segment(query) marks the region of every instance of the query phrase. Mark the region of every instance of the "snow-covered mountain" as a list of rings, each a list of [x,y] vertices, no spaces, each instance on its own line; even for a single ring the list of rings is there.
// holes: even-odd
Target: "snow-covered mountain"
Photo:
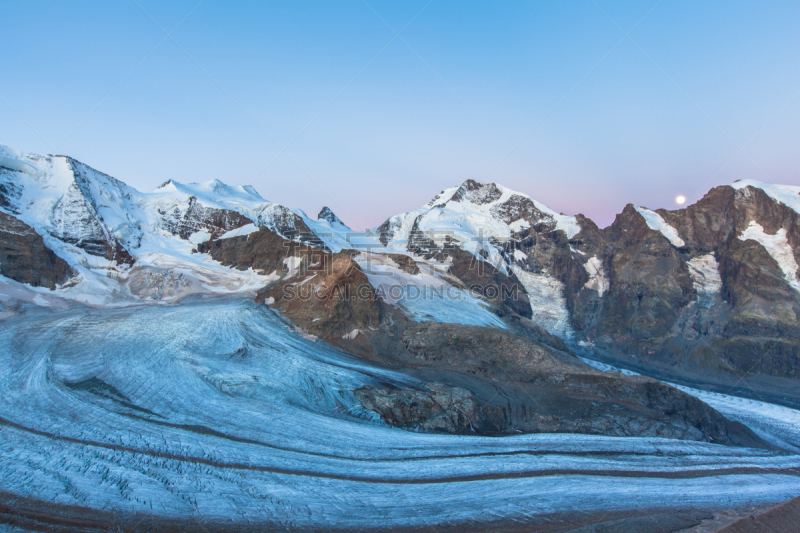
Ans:
[[[3,167],[0,206],[16,215],[25,222],[64,242],[77,245],[91,255],[102,256],[110,253],[86,241],[122,244],[129,252],[141,249],[148,234],[161,233],[199,240],[207,236],[217,238],[222,232],[244,225],[242,217],[259,226],[265,226],[287,237],[308,231],[306,224],[311,223],[320,233],[348,230],[331,212],[329,217],[313,220],[300,210],[293,210],[266,200],[251,186],[229,186],[218,180],[201,183],[183,184],[170,179],[150,193],[143,193],[70,157],[62,156],[44,156],[15,151],[0,145],[0,167]]]
[[[9,508],[32,524],[49,514],[71,524],[136,525],[145,517],[159,528],[197,515],[211,531],[282,529],[425,527],[435,524],[550,523],[555,514],[647,513],[654,508],[708,509],[775,502],[797,495],[798,421],[800,353],[800,254],[799,189],[746,181],[712,190],[702,201],[677,212],[628,206],[610,227],[601,229],[585,216],[558,214],[524,194],[471,180],[439,194],[423,208],[395,216],[369,232],[353,232],[326,206],[316,218],[264,199],[253,187],[171,181],[144,193],[68,157],[28,154],[0,148],[0,382],[0,421],[7,444],[0,449],[0,524]],[[664,384],[647,373],[714,389],[743,380],[774,404]]]
[[[698,203],[675,212],[628,206],[610,227],[601,230],[588,218],[557,213],[528,196],[493,183],[483,184],[470,180],[438,194],[424,207],[391,217],[370,232],[353,232],[326,206],[314,220],[303,212],[266,200],[251,186],[229,186],[219,181],[183,184],[171,179],[152,192],[141,192],[70,157],[27,154],[0,146],[0,213],[6,221],[5,238],[15,250],[0,268],[5,284],[22,283],[4,292],[6,304],[15,299],[54,303],[59,297],[100,306],[176,301],[195,293],[252,293],[286,275],[294,276],[309,253],[283,258],[283,247],[270,243],[273,260],[255,259],[260,252],[240,242],[229,248],[203,245],[248,237],[265,227],[287,242],[299,241],[329,253],[347,252],[385,304],[402,309],[406,317],[416,321],[462,321],[501,326],[508,316],[520,316],[573,345],[601,347],[614,361],[632,363],[624,353],[646,353],[677,368],[701,372],[702,365],[740,370],[746,369],[752,342],[774,354],[759,370],[766,375],[796,375],[800,350],[800,328],[793,316],[800,312],[800,200],[800,188],[745,181],[714,189]],[[454,285],[459,298],[409,300],[408,292],[435,296]],[[399,286],[399,297],[387,292]]]
[[[559,214],[528,196],[494,183],[481,184],[473,180],[468,180],[459,186],[442,191],[427,204],[419,209],[391,217],[373,232],[386,247],[399,253],[407,253],[448,262],[448,250],[457,247],[479,257],[503,273],[515,276],[523,286],[531,304],[533,319],[551,333],[567,338],[572,336],[562,283],[546,269],[532,269],[521,266],[527,256],[515,243],[522,242],[532,233],[544,235],[561,232],[566,240],[573,238],[581,229],[576,217]]]
[[[35,230],[48,248],[70,264],[76,275],[62,291],[67,296],[86,302],[110,304],[109,290],[119,299],[130,295],[114,286],[114,280],[128,279],[132,265],[183,269],[173,283],[203,291],[202,285],[238,290],[253,290],[254,283],[263,285],[267,278],[221,268],[219,264],[193,253],[196,245],[207,240],[245,234],[264,226],[287,238],[309,239],[319,246],[338,250],[346,243],[348,230],[334,215],[313,220],[300,210],[293,210],[263,199],[252,186],[229,186],[218,180],[201,183],[183,184],[171,179],[150,193],[141,192],[72,158],[64,156],[45,156],[15,151],[0,144],[0,209]],[[145,292],[150,296],[157,296],[161,289]],[[186,296],[187,290],[179,290],[175,296]],[[209,275],[216,279],[213,283],[206,279]],[[223,282],[218,276],[230,278]]]
[[[531,308],[532,320],[554,335],[603,352],[611,360],[629,365],[654,365],[663,371],[678,372],[684,379],[717,379],[725,383],[724,372],[756,374],[760,393],[772,393],[799,401],[794,382],[779,382],[785,377],[797,378],[800,367],[800,215],[800,187],[767,184],[751,179],[715,188],[696,204],[672,212],[628,205],[611,226],[602,229],[582,215],[568,216],[556,213],[527,196],[494,184],[481,184],[468,180],[459,187],[443,191],[422,208],[392,217],[373,232],[388,249],[448,264],[454,248],[462,249],[487,262],[523,286]],[[753,361],[754,353],[767,353],[760,361]]]
[[[529,228],[536,228],[540,232],[562,230],[570,239],[581,230],[576,218],[557,213],[524,194],[513,191],[495,183],[481,184],[473,180],[467,180],[462,185],[442,191],[427,204],[419,209],[391,217],[375,230],[382,244],[391,249],[400,252],[410,252],[421,255],[434,255],[447,246],[457,246],[477,255],[482,255],[492,264],[505,271],[508,263],[502,259],[498,243],[505,243]]]

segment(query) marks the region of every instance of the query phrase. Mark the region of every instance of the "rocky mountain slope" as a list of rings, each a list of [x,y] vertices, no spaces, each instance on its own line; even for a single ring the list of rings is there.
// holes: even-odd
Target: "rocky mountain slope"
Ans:
[[[750,180],[712,189],[700,202],[679,211],[654,210],[628,205],[609,228],[602,229],[582,215],[572,217],[556,214],[526,196],[493,184],[464,183],[461,187],[442,192],[424,208],[388,219],[377,231],[380,241],[389,248],[427,257],[447,256],[448,248],[457,247],[477,255],[497,269],[516,277],[524,287],[537,322],[572,345],[613,362],[668,377],[720,388],[736,387],[740,393],[754,394],[792,405],[800,403],[798,323],[798,234],[799,188],[764,184]]]
[[[596,356],[687,378],[710,373],[712,384],[756,375],[758,386],[774,385],[770,393],[792,402],[797,375],[796,272],[796,211],[789,199],[790,189],[751,183],[715,189],[700,203],[675,213],[628,206],[611,226],[602,230],[585,217],[557,214],[529,197],[497,185],[471,181],[439,194],[423,208],[390,218],[376,230],[356,235],[325,207],[316,219],[265,200],[251,187],[230,187],[218,181],[186,185],[170,180],[150,193],[142,193],[71,158],[19,153],[3,147],[0,153],[0,213],[3,217],[1,274],[24,285],[4,295],[4,309],[58,298],[98,306],[122,306],[153,302],[177,302],[191,294],[252,293],[305,334],[345,351],[410,373],[431,384],[428,391],[361,390],[358,396],[388,423],[421,429],[441,427],[443,412],[451,421],[447,431],[536,431],[652,435],[757,445],[759,438],[688,397],[653,380],[601,373],[587,366],[572,352],[593,349]],[[401,406],[416,403],[422,393],[431,408],[413,413]],[[443,394],[475,415],[464,416],[460,406],[441,409]]]
[[[370,232],[353,232],[327,207],[313,218],[262,198],[252,187],[168,182],[149,193],[140,192],[69,157],[27,154],[0,147],[0,426],[0,522],[32,529],[184,529],[189,515],[209,531],[327,530],[333,522],[343,530],[467,530],[568,529],[599,521],[614,527],[646,527],[654,508],[688,526],[710,510],[771,504],[798,496],[800,410],[708,390],[738,384],[789,404],[796,395],[796,189],[747,182],[718,188],[687,210],[655,212],[629,205],[607,229],[584,217],[558,214],[524,195],[497,185],[470,181],[442,193],[422,209],[396,216]]]
[[[702,402],[653,379],[597,371],[576,358],[561,341],[509,307],[482,297],[483,292],[467,291],[452,270],[446,274],[427,264],[396,263],[398,256],[384,257],[363,251],[330,252],[297,242],[287,242],[265,227],[256,233],[202,243],[198,249],[230,267],[275,270],[283,263],[283,279],[260,290],[255,300],[277,311],[308,337],[321,339],[342,350],[410,374],[426,383],[425,388],[367,387],[353,391],[363,407],[378,414],[385,423],[406,429],[460,433],[511,434],[520,432],[583,433],[621,436],[655,436],[759,447],[759,439],[746,427],[729,421]],[[432,308],[466,304],[474,312],[449,319],[431,314],[422,319],[412,311],[418,300],[409,297],[414,289],[422,293],[448,281],[453,294],[437,303],[428,296],[421,300]],[[395,288],[404,293],[394,302],[390,296]],[[382,279],[396,282],[383,291]],[[493,282],[500,273],[495,269],[488,281]]]

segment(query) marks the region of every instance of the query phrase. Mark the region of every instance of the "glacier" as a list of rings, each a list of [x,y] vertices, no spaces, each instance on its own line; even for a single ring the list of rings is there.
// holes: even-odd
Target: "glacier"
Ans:
[[[453,244],[485,256],[486,261],[519,278],[533,306],[533,320],[554,335],[574,342],[564,285],[546,270],[525,271],[528,254],[509,246],[540,226],[572,238],[582,229],[577,218],[557,213],[527,196],[496,185],[470,182],[442,192],[423,208],[390,218],[380,229],[355,233],[329,211],[316,219],[264,199],[250,186],[229,186],[219,181],[184,184],[171,180],[146,194],[70,158],[20,153],[0,145],[0,184],[14,185],[9,208],[77,271],[77,277],[54,290],[27,286],[0,275],[0,497],[56,508],[79,508],[164,519],[202,518],[204,523],[262,525],[285,529],[409,527],[528,519],[556,514],[639,510],[669,507],[714,509],[779,502],[800,494],[800,410],[674,385],[749,428],[781,451],[767,451],[669,439],[548,434],[495,437],[422,434],[391,428],[357,401],[353,391],[363,387],[395,389],[424,387],[419,379],[340,352],[288,323],[275,312],[252,301],[255,291],[280,279],[279,273],[229,268],[194,249],[199,242],[251,236],[263,225],[288,238],[295,222],[312,231],[330,251],[358,250],[352,257],[388,305],[398,307],[408,319],[507,328],[507,324],[448,274],[448,261],[412,250],[416,236],[428,237],[438,248]],[[784,229],[771,236],[753,221],[738,237],[762,243],[796,290],[796,266]],[[719,297],[722,284],[717,259],[709,253],[686,262],[701,305]],[[193,208],[226,210],[253,222],[229,229],[176,228]],[[603,296],[610,286],[602,258],[567,246],[582,257],[588,280],[583,286]],[[87,251],[85,239],[121,243],[137,258],[134,266]],[[750,180],[733,187],[754,186],[798,211],[797,188],[766,185]],[[662,233],[676,248],[686,244],[657,212],[637,207],[650,228]],[[420,271],[413,274],[391,259],[391,252],[413,257]],[[288,277],[298,274],[299,256],[284,259]],[[586,359],[604,372],[621,370]],[[361,332],[355,328],[342,337],[353,341]]]
[[[74,304],[60,309],[21,303],[18,315],[6,319],[0,337],[0,493],[27,500],[169,519],[202,516],[204,522],[266,524],[284,528],[312,528],[332,524],[354,528],[414,526],[471,521],[519,520],[554,513],[643,509],[670,506],[714,509],[782,501],[800,494],[800,455],[668,439],[542,434],[494,438],[413,433],[387,427],[355,400],[352,391],[362,386],[419,387],[419,381],[401,372],[380,368],[299,335],[273,311],[242,297],[194,295],[180,304],[99,309]],[[800,443],[785,427],[796,422],[797,411],[781,409],[770,414],[786,420],[776,438]],[[724,399],[731,414],[740,408],[743,420],[754,417],[753,405]],[[758,427],[769,433],[770,423]]]

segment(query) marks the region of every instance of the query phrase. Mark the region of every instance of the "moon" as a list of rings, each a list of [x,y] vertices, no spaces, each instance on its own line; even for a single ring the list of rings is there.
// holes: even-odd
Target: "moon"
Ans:
[[[681,195],[680,195],[675,198],[675,202],[680,205],[684,204],[686,201],[686,200],[685,196]]]

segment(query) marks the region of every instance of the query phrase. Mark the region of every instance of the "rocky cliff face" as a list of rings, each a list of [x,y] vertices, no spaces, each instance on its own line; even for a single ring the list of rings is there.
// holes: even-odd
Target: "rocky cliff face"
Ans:
[[[341,340],[354,341],[365,332],[373,332],[380,328],[384,320],[383,305],[369,281],[357,263],[346,253],[328,253],[317,251],[308,251],[288,260],[290,270],[282,281],[273,286],[260,291],[257,297],[307,332],[339,345]]]
[[[169,232],[188,240],[194,234],[198,232],[205,232],[212,238],[216,238],[227,232],[252,223],[250,219],[236,212],[228,210],[209,208],[200,204],[196,197],[190,195],[187,206],[175,206],[170,210],[158,210],[161,216],[159,226]]]
[[[506,429],[506,417],[502,408],[481,403],[471,391],[458,387],[452,387],[440,382],[430,382],[423,390],[415,389],[380,389],[372,387],[364,387],[354,391],[356,397],[365,409],[376,412],[387,425],[411,431],[463,434],[477,433],[486,434],[503,434]]]
[[[759,439],[743,426],[729,421],[702,402],[652,378],[602,372],[589,368],[573,355],[501,330],[452,324],[423,323],[410,325],[402,334],[403,350],[396,352],[391,358],[420,369],[418,373],[440,376],[446,384],[471,390],[470,408],[442,409],[456,421],[459,414],[472,413],[470,429],[462,424],[460,432],[512,433],[517,432],[583,433],[623,436],[642,435],[742,445],[761,445]],[[380,412],[386,421],[402,427],[420,425],[420,408],[408,411],[406,417],[400,416],[407,404],[415,405],[408,396],[419,399],[419,393],[384,391],[368,391],[358,396],[364,406]],[[440,416],[439,409],[430,409],[429,414],[433,421]],[[453,423],[452,432],[459,426]],[[463,392],[456,396],[463,399]]]
[[[721,383],[757,376],[752,386],[760,392],[792,390],[789,381],[782,385],[773,379],[796,379],[800,368],[797,313],[800,296],[796,276],[797,211],[769,196],[763,189],[752,185],[737,187],[717,187],[696,204],[683,210],[650,212],[629,205],[608,229],[600,230],[586,223],[570,244],[581,254],[572,254],[573,261],[582,262],[586,275],[575,267],[554,269],[571,292],[567,295],[574,328],[593,343],[620,360],[671,371],[689,378],[711,377]]]
[[[356,339],[362,331],[367,332],[377,330],[383,321],[383,305],[360,267],[352,258],[352,253],[333,253],[300,242],[286,240],[267,228],[262,228],[257,232],[244,236],[215,240],[200,244],[198,250],[229,266],[243,270],[250,268],[266,274],[274,273],[281,277],[278,282],[259,291],[255,300],[278,311],[295,325],[307,332],[335,344]]]
[[[0,146],[0,273],[21,282],[55,288],[77,269],[83,279],[95,275],[93,287],[106,287],[155,300],[189,293],[189,288],[247,272],[235,284],[252,291],[249,280],[259,280],[258,298],[303,331],[349,352],[424,375],[428,390],[361,392],[364,401],[398,424],[452,431],[492,430],[626,432],[608,419],[616,408],[635,434],[667,434],[673,437],[726,440],[717,421],[703,427],[699,420],[712,415],[680,395],[634,379],[602,377],[588,370],[569,351],[593,347],[595,356],[664,377],[721,387],[746,381],[749,388],[774,400],[800,403],[797,381],[800,364],[799,189],[747,182],[716,188],[698,203],[678,211],[653,211],[629,204],[609,228],[600,229],[588,217],[558,214],[529,197],[497,185],[470,181],[442,192],[419,210],[391,217],[377,231],[363,235],[367,248],[357,249],[346,226],[326,207],[314,221],[301,212],[263,200],[252,187],[230,187],[218,181],[186,185],[170,181],[150,193],[142,193],[69,157],[22,154]],[[430,407],[405,416],[403,405],[421,401]],[[591,421],[581,425],[557,406],[562,404]],[[501,378],[498,368],[510,376],[500,392],[490,384]],[[539,411],[525,398],[542,392]],[[196,271],[190,277],[179,270],[187,265]],[[505,399],[503,406],[490,399],[494,393]],[[580,404],[576,397],[596,398]],[[690,413],[682,423],[678,412]],[[444,408],[445,395],[454,400]]]
[[[41,236],[36,233],[31,227],[12,216],[0,211],[0,274],[16,281],[34,286],[53,289],[58,285],[65,283],[72,275],[72,267],[46,246]]]
[[[200,245],[199,250],[233,267],[280,271],[283,279],[259,292],[255,300],[274,309],[306,335],[312,335],[346,351],[407,372],[427,382],[424,388],[406,389],[367,387],[353,392],[364,408],[374,412],[387,424],[409,430],[472,434],[507,434],[519,432],[553,432],[653,436],[762,447],[763,443],[745,427],[731,422],[698,400],[653,379],[605,373],[590,368],[569,352],[565,344],[532,324],[526,329],[526,319],[501,302],[485,299],[509,321],[508,329],[410,320],[398,307],[385,303],[355,259],[360,252],[332,253],[292,241],[286,241],[265,228],[247,236],[216,240]],[[459,250],[451,259],[450,275],[474,282],[470,269],[461,269],[469,254]],[[407,259],[400,270],[407,276],[419,276],[419,265]],[[485,275],[492,281],[509,282],[496,269]]]
[[[512,272],[504,273],[481,258],[454,246],[445,246],[437,258],[449,264],[448,272],[463,282],[466,286],[486,300],[500,307],[500,315],[506,310],[529,319],[532,315],[530,302],[522,284]]]
[[[651,210],[628,205],[609,228],[602,229],[584,216],[567,217],[556,214],[527,197],[493,184],[483,185],[470,180],[458,188],[444,191],[421,209],[390,218],[376,230],[387,248],[402,248],[425,257],[439,257],[448,246],[470,252],[497,271],[523,281],[528,302],[521,301],[514,311],[522,315],[529,304],[534,318],[567,341],[593,347],[597,354],[616,362],[679,379],[726,388],[745,378],[757,394],[770,394],[773,400],[800,404],[800,393],[794,381],[800,368],[797,315],[800,284],[796,275],[800,254],[798,230],[798,189],[747,182],[712,189],[700,202],[679,211]],[[460,268],[457,260],[448,268],[458,277],[472,282],[473,270]]]

